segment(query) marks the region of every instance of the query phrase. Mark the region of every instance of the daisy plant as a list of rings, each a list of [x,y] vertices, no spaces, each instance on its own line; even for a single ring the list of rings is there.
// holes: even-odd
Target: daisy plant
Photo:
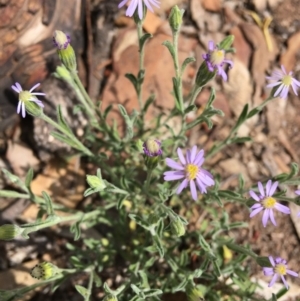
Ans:
[[[234,220],[235,216],[227,212],[233,208],[251,207],[250,219],[262,213],[262,223],[265,228],[269,220],[276,226],[274,211],[279,211],[283,219],[292,212],[287,205],[280,204],[279,200],[298,204],[298,199],[285,196],[287,185],[300,185],[297,165],[293,162],[290,174],[272,175],[276,181],[258,182],[257,189],[249,189],[253,183],[239,175],[235,185],[228,181],[218,163],[224,157],[220,153],[238,142],[241,152],[245,142],[251,143],[251,137],[240,137],[238,130],[243,123],[258,113],[277,96],[287,98],[290,85],[296,94],[300,83],[282,67],[281,71],[276,71],[268,80],[275,81],[268,86],[273,88],[270,97],[249,111],[250,104],[246,104],[226,137],[214,143],[209,138],[203,145],[198,137],[193,144],[189,138],[219,130],[215,116],[225,116],[221,110],[214,108],[215,89],[211,88],[207,102],[200,108],[196,101],[199,94],[217,75],[225,82],[230,76],[226,69],[235,67],[228,53],[234,53],[233,44],[234,36],[230,35],[219,41],[209,41],[207,52],[196,65],[201,67],[194,71],[195,76],[183,90],[183,75],[188,65],[197,60],[192,56],[182,61],[179,52],[180,31],[185,22],[183,9],[176,6],[170,10],[168,20],[172,37],[163,43],[170,53],[175,77],[164,80],[173,82],[171,110],[153,114],[160,102],[153,94],[146,100],[142,94],[145,75],[144,50],[151,35],[143,32],[143,24],[147,10],[152,11],[162,3],[157,0],[119,0],[119,8],[128,5],[125,15],[133,18],[137,27],[139,58],[137,74],[125,74],[135,88],[138,107],[128,109],[125,104],[109,105],[104,109],[90,98],[78,75],[76,51],[72,48],[70,36],[59,29],[54,31],[53,40],[61,65],[56,68],[55,77],[73,90],[78,102],[71,118],[65,118],[63,110],[58,105],[56,118],[47,116],[50,106],[45,108],[38,96],[44,96],[48,103],[53,101],[44,92],[34,92],[38,84],[25,91],[18,82],[11,87],[18,95],[17,113],[25,117],[27,112],[35,118],[40,118],[51,127],[53,137],[69,146],[71,150],[67,157],[76,155],[81,172],[75,175],[87,180],[80,204],[74,207],[72,196],[65,195],[66,201],[62,204],[57,193],[62,189],[51,189],[52,195],[45,192],[38,194],[31,188],[34,177],[33,168],[29,170],[24,178],[14,174],[11,170],[3,169],[8,185],[0,191],[0,198],[27,199],[38,209],[37,220],[0,225],[0,240],[22,239],[22,244],[39,230],[53,231],[53,239],[59,239],[59,250],[63,245],[63,252],[45,249],[54,262],[42,261],[31,267],[31,275],[37,279],[33,285],[9,290],[0,290],[0,301],[24,299],[24,295],[40,286],[51,285],[62,299],[76,299],[72,292],[80,294],[84,301],[98,300],[111,301],[155,301],[164,300],[168,294],[186,294],[189,301],[202,300],[239,300],[268,301],[259,295],[258,281],[254,281],[247,260],[253,260],[262,267],[266,276],[272,276],[270,287],[280,278],[287,289],[286,275],[298,276],[297,268],[292,272],[284,259],[263,256],[265,248],[260,249],[258,254],[252,250],[253,245],[251,241],[236,242],[240,239],[236,232],[238,228],[248,228],[247,220]],[[77,137],[72,124],[67,121],[76,119],[79,110],[86,119],[82,137]],[[45,258],[41,248],[37,248],[37,258]],[[120,112],[118,119],[110,112],[116,109]],[[56,181],[55,188],[64,185],[65,181]],[[279,293],[272,297],[272,301],[279,299]],[[284,252],[284,239],[279,251]],[[153,117],[148,124],[146,114]],[[52,294],[52,290],[44,290],[44,294]],[[63,231],[67,235],[54,236]],[[27,240],[28,244],[33,244],[35,240]],[[229,179],[237,179],[236,173]],[[68,285],[74,285],[75,289],[69,289]],[[67,225],[71,231],[66,232]]]

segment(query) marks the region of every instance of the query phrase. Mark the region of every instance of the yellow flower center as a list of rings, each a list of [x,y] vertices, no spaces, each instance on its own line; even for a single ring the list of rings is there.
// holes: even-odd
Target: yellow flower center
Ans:
[[[216,50],[212,51],[211,55],[210,60],[213,64],[218,65],[222,63],[225,57],[225,53],[224,50]]]
[[[286,275],[286,266],[283,264],[277,264],[275,267],[275,272],[278,274],[282,275]]]
[[[266,209],[270,209],[274,207],[276,203],[276,200],[274,198],[270,197],[266,197],[262,202],[262,203]]]
[[[284,77],[283,75],[282,82],[283,84],[287,86],[290,86],[292,83],[292,76],[290,75],[285,75]]]
[[[32,94],[28,91],[21,91],[19,94],[19,100],[23,102],[25,102],[29,100],[31,97],[32,99]]]
[[[185,169],[187,176],[189,180],[194,180],[196,177],[199,170],[199,167],[197,165],[191,164],[187,164],[186,168]]]

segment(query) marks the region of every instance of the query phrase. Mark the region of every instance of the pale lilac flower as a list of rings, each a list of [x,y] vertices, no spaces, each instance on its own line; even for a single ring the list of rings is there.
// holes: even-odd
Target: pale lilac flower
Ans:
[[[66,49],[70,43],[71,39],[69,35],[64,33],[64,32],[57,30],[55,30],[53,34],[53,41],[58,50]]]
[[[261,182],[258,182],[258,187],[260,194],[258,195],[253,191],[249,191],[250,196],[254,199],[254,200],[258,202],[251,207],[252,211],[250,215],[250,219],[261,211],[264,210],[262,221],[264,227],[266,227],[267,223],[270,217],[271,222],[276,226],[276,221],[275,221],[273,209],[276,209],[281,212],[285,214],[290,214],[290,209],[286,206],[283,205],[279,203],[272,197],[278,185],[278,182],[274,182],[273,184],[271,180],[269,180],[266,185],[265,191]]]
[[[138,8],[138,14],[141,21],[143,18],[143,1],[146,6],[151,12],[154,12],[152,6],[159,8],[160,2],[159,0],[124,0],[118,5],[118,9],[119,8],[123,7],[126,3],[130,1],[130,3],[126,11],[126,16],[132,17],[136,9]]]
[[[37,99],[36,95],[46,95],[45,93],[35,92],[31,92],[41,84],[39,83],[37,84],[32,87],[29,91],[25,90],[23,90],[21,86],[17,81],[15,84],[11,86],[12,89],[19,94],[19,100],[17,108],[17,111],[18,115],[21,111],[22,113],[22,117],[25,118],[26,114],[25,104],[27,101],[31,101],[36,103],[39,106],[43,108],[44,106],[42,102],[38,99]]]
[[[274,70],[270,77],[266,77],[268,80],[275,81],[271,83],[266,86],[270,88],[276,87],[278,86],[274,94],[274,97],[280,96],[280,98],[286,99],[288,95],[288,93],[290,86],[291,86],[296,96],[297,94],[297,88],[300,87],[300,82],[294,78],[292,76],[292,72],[287,73],[283,65],[281,65],[281,70]]]
[[[300,195],[300,190],[296,190],[295,193],[298,195]],[[300,217],[300,211],[297,216]]]
[[[151,139],[149,139],[143,143],[143,150],[145,155],[149,157],[154,157],[163,155],[162,154],[161,143],[159,140],[150,138]]]
[[[272,256],[269,256],[270,264],[271,262],[272,267],[265,267],[263,268],[263,272],[265,276],[273,276],[268,286],[271,287],[273,286],[279,276],[280,276],[287,290],[289,288],[284,276],[288,274],[295,277],[298,277],[298,273],[295,272],[289,269],[287,269],[287,261],[279,257],[275,258],[275,261]]]
[[[164,180],[166,181],[183,180],[177,189],[176,193],[180,194],[183,189],[190,185],[190,189],[193,199],[197,201],[197,196],[196,183],[201,193],[207,193],[206,187],[214,185],[213,175],[201,167],[204,162],[204,150],[197,151],[197,146],[194,146],[191,150],[187,150],[185,158],[180,148],[177,149],[177,153],[179,158],[179,164],[170,158],[166,158],[166,164],[172,168],[176,171],[170,171],[164,172]]]
[[[222,76],[223,80],[227,82],[227,75],[223,68],[223,67],[225,63],[229,64],[229,67],[233,68],[233,62],[230,60],[225,59],[225,51],[224,49],[220,49],[216,44],[215,46],[213,41],[210,41],[208,45],[208,50],[210,51],[202,56],[203,58],[206,62],[207,68],[208,68],[210,72],[217,71],[218,75]]]

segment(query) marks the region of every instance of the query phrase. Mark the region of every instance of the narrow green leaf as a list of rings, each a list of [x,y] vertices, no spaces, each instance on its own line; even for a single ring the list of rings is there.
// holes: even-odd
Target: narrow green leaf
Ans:
[[[230,142],[230,144],[241,144],[247,142],[252,141],[252,138],[250,137],[235,137],[237,138],[233,138]]]
[[[146,33],[140,38],[139,45],[140,43],[140,49],[142,50],[144,47],[147,40],[153,37],[152,34]]]
[[[75,285],[75,287],[79,294],[80,293],[85,299],[86,297],[88,292],[87,288],[84,287],[80,285]]]
[[[237,128],[247,119],[248,108],[249,106],[250,105],[246,104],[243,109],[240,115],[234,128],[236,129]]]
[[[42,195],[44,200],[45,200],[45,203],[48,216],[49,215],[55,215],[53,207],[52,201],[49,195],[44,191],[42,191]]]
[[[133,220],[138,224],[144,228],[148,230],[149,230],[149,224],[144,220],[140,217],[134,214],[129,214],[129,218]]]
[[[62,115],[61,105],[58,105],[57,108],[57,117],[59,125],[61,125],[67,132],[72,133],[72,131],[67,123],[64,118],[63,113]]]
[[[149,107],[154,101],[156,96],[154,95],[156,94],[151,94],[147,100],[146,101],[143,108],[143,112],[146,113]]]
[[[25,184],[28,189],[30,189],[30,185],[32,181],[34,173],[33,175],[33,170],[34,169],[30,168],[27,173],[26,176],[25,180]]]
[[[189,57],[185,59],[182,65],[181,69],[181,73],[182,75],[184,71],[188,64],[196,61],[197,60],[193,57]]]
[[[24,198],[28,199],[29,197],[29,195],[16,192],[17,191],[5,190],[0,190],[0,197],[11,198]]]
[[[152,236],[153,240],[158,252],[159,252],[160,257],[163,258],[164,256],[164,249],[161,242],[160,238],[156,235]]]
[[[207,108],[211,107],[214,101],[216,96],[215,89],[216,88],[211,88],[211,92],[206,106]]]
[[[167,47],[173,59],[174,61],[176,56],[175,54],[175,50],[173,44],[169,41],[165,41],[161,44]]]
[[[138,87],[138,85],[137,78],[131,73],[127,73],[126,72],[125,77],[128,78],[133,85],[136,91]]]
[[[2,167],[2,171],[7,179],[18,186],[18,187],[24,191],[24,192],[29,193],[29,191],[25,184],[23,182],[18,176],[14,175],[7,170],[3,168]]]
[[[180,291],[184,291],[189,281],[189,280],[186,276],[178,285],[172,288],[172,292],[174,293]]]
[[[184,114],[187,114],[191,112],[196,110],[198,108],[194,105],[192,105],[188,106],[184,111]]]
[[[144,296],[146,298],[147,298],[163,294],[163,291],[162,291],[158,289],[150,289],[148,290],[143,290]]]
[[[105,110],[103,114],[103,120],[106,120],[107,118],[107,116],[112,109],[113,107],[114,106],[110,104]]]

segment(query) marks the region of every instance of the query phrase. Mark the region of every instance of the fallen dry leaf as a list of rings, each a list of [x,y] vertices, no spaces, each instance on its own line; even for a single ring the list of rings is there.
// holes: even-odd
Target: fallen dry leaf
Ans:
[[[296,63],[296,56],[300,54],[300,50],[299,52],[300,46],[300,32],[296,32],[298,33],[293,34],[288,40],[287,44],[288,46],[286,51],[281,55],[280,62],[286,68],[287,72],[291,71],[293,70]]]

